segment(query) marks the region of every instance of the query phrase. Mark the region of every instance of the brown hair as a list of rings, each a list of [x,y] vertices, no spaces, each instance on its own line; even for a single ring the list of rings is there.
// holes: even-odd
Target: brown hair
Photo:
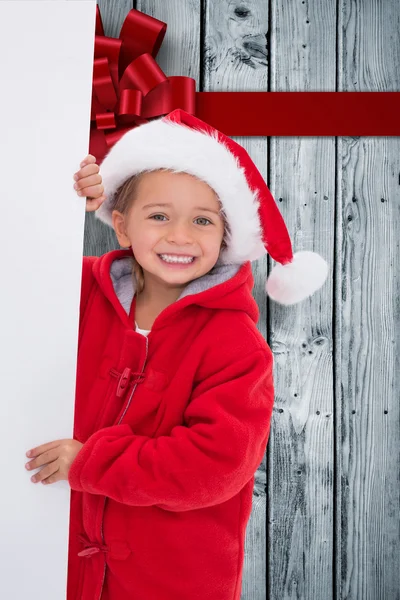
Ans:
[[[131,177],[124,182],[117,190],[113,202],[113,209],[125,215],[131,207],[136,196],[139,184],[143,176],[151,171],[147,170]],[[144,288],[144,274],[142,268],[133,255],[133,268],[132,273],[136,281],[137,294],[140,294]],[[229,225],[224,214],[221,202],[217,199],[220,205],[220,215],[224,224],[224,236],[221,245],[221,250],[227,247],[227,236],[230,235],[230,230]],[[170,169],[163,168],[161,169],[157,169],[157,171],[170,171]]]

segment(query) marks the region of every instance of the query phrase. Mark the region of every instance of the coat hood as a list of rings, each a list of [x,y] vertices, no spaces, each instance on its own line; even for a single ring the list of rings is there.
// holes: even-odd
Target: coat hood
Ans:
[[[177,300],[163,310],[154,322],[152,330],[167,325],[172,317],[176,317],[180,310],[189,305],[195,305],[209,309],[224,309],[245,312],[256,325],[259,317],[259,310],[252,294],[254,283],[250,260],[240,264],[222,264],[218,260],[216,264],[208,273],[188,283]],[[103,291],[123,320],[127,320],[136,290],[135,280],[132,275],[133,259],[131,249],[111,251],[99,257],[93,268],[93,273]]]

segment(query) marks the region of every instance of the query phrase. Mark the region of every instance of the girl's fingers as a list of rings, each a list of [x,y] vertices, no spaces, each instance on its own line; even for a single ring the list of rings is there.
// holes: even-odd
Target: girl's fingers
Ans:
[[[86,212],[92,212],[98,209],[105,200],[105,196],[103,196],[104,188],[102,184],[102,178],[98,171],[100,171],[99,167],[96,163],[96,158],[92,155],[89,154],[80,164],[81,169],[73,175],[75,181],[74,188],[78,196],[86,197]]]
[[[58,466],[58,461],[54,461],[44,467],[37,473],[33,476],[32,476],[31,480],[33,483],[37,483],[51,476],[55,473],[56,473],[59,467]]]
[[[57,471],[49,477],[43,480],[42,483],[45,484],[49,484],[54,483],[63,479],[60,469],[57,469]]]
[[[76,192],[80,196],[86,197],[88,199],[96,199],[96,200],[101,196],[103,195],[104,189],[103,185],[99,184],[101,185],[96,185],[88,187],[86,187],[83,189]]]
[[[47,451],[57,447],[61,444],[62,440],[56,440],[45,444],[44,444],[28,451],[26,454],[27,457],[33,458],[38,456],[44,452],[48,452]]]
[[[86,164],[87,164],[91,163],[96,162],[96,159],[93,155],[89,154],[85,157],[85,158],[80,164],[81,168],[82,167]]]
[[[94,163],[95,164],[90,164],[83,167],[77,172],[74,175],[74,180],[77,181],[94,174],[98,174],[100,169],[98,165]]]
[[[106,198],[103,196],[100,197],[95,199],[87,199],[86,204],[86,212],[92,212],[98,209],[105,200]]]
[[[100,185],[101,185],[102,181],[102,177],[98,174],[94,174],[76,182],[73,187],[77,192],[80,191],[84,191],[91,186]],[[90,195],[86,193],[85,193],[81,195]]]
[[[59,448],[57,447],[44,452],[32,460],[26,463],[27,470],[31,470],[51,462],[57,459],[59,455]]]

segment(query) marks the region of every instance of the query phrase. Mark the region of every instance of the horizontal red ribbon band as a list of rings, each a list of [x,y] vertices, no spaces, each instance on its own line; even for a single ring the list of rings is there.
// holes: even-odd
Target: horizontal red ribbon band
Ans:
[[[400,136],[400,92],[196,92],[196,116],[229,136]]]

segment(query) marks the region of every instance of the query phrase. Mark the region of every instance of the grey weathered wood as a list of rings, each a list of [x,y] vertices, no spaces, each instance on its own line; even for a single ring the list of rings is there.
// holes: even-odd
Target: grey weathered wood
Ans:
[[[352,600],[400,600],[400,594],[400,349],[400,179],[400,142],[398,137],[359,137],[338,139],[338,168],[337,271],[335,303],[338,307],[335,361],[337,365],[336,391],[338,413],[337,450],[338,509],[336,525],[337,597]],[[355,3],[341,0],[339,15],[339,91],[400,91],[400,6],[399,2],[368,0]]]
[[[204,52],[203,91],[252,91],[267,90],[268,84],[266,37],[268,26],[268,3],[261,0],[248,0],[244,3],[240,1],[224,0],[217,2],[209,0],[205,2],[204,34],[205,44]],[[256,481],[253,497],[253,510],[247,527],[242,588],[242,600],[260,600],[266,597],[266,512],[266,457],[256,472]],[[258,326],[263,336],[267,336],[266,300],[265,283],[267,276],[268,261],[265,257],[251,264],[255,281],[254,295],[260,308],[260,317]],[[267,161],[268,155],[266,138],[257,138],[233,137],[236,141],[244,146],[256,164],[262,175],[267,179]]]
[[[334,480],[333,357],[332,270],[328,282],[312,298],[292,307],[283,307],[271,301],[269,310],[272,349],[275,357],[275,407],[268,459],[270,510],[270,528],[268,532],[269,564],[269,598],[278,600],[301,599],[330,600],[333,596],[333,525],[335,501]],[[335,225],[335,137],[273,137],[271,141],[271,190],[277,201],[289,230],[294,251],[309,250],[318,252],[333,266]],[[271,19],[271,91],[335,91],[336,63],[336,3],[317,1],[304,3],[273,0]]]
[[[200,0],[171,0],[164,2],[157,0],[137,0],[137,9],[167,23],[167,31],[156,59],[158,63],[167,76],[181,75],[191,77],[199,82],[200,54]]]

